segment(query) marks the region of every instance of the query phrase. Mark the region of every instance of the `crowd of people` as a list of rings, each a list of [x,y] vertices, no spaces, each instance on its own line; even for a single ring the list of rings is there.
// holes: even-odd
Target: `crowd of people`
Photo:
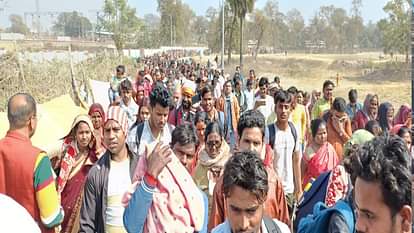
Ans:
[[[49,152],[32,146],[30,139],[36,131],[37,121],[36,101],[29,93],[17,93],[8,100],[7,112],[10,128],[0,144],[0,206],[11,206],[0,211],[0,230],[8,229],[12,232],[55,232],[116,233],[165,232],[169,233],[200,232],[226,233],[245,232],[259,233],[272,232],[412,232],[412,180],[414,151],[412,145],[412,112],[408,103],[396,108],[389,102],[381,101],[375,93],[368,94],[362,104],[358,100],[357,90],[351,89],[347,99],[335,95],[335,84],[329,80],[323,82],[322,90],[304,90],[281,82],[281,78],[256,77],[255,71],[250,69],[246,77],[238,66],[231,76],[217,68],[216,60],[204,66],[189,59],[180,59],[167,54],[145,57],[139,61],[143,68],[138,70],[135,77],[128,77],[124,65],[117,66],[108,89],[109,107],[94,102],[87,114],[77,115],[69,131]],[[20,223],[9,221],[4,219],[19,219]]]

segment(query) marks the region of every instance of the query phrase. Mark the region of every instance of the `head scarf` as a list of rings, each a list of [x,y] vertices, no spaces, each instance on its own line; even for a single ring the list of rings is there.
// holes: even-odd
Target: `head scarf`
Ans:
[[[86,123],[89,127],[91,131],[91,140],[92,142],[94,128],[92,123],[88,115],[82,115],[77,116],[74,120],[72,124],[71,128],[68,134],[63,138],[64,140],[62,147],[62,154],[63,152],[62,159],[60,165],[60,170],[59,175],[57,179],[58,191],[59,196],[64,189],[64,188],[68,180],[73,167],[76,161],[75,157],[79,152],[78,146],[76,140],[74,136],[75,127],[81,122]],[[94,149],[90,149],[88,156],[91,162],[94,163],[97,159]]]
[[[405,124],[408,118],[408,117],[412,110],[408,104],[402,104],[400,108],[394,119],[394,123],[395,125],[400,124]]]
[[[370,105],[371,101],[373,98],[377,98],[378,102],[379,102],[378,96],[375,94],[367,94],[366,98],[365,98],[363,107],[362,111],[368,119],[368,121],[371,120],[376,120],[377,116],[378,113],[377,113],[374,115],[373,116],[370,112]]]
[[[102,121],[103,122],[105,122],[105,113],[101,104],[97,103],[95,103],[91,105],[89,109],[88,115],[91,116],[92,116],[93,113],[97,112],[101,115]]]
[[[385,103],[381,103],[379,107],[378,112],[379,123],[383,131],[384,132],[388,132],[393,126],[394,125],[390,125],[387,118],[387,113],[389,109],[393,107],[390,102],[383,102]]]
[[[128,120],[126,112],[121,108],[118,106],[112,106],[108,109],[106,119],[104,126],[109,120],[113,120],[119,123],[123,131],[125,136],[128,134]]]
[[[350,150],[353,144],[354,145],[361,145],[370,140],[374,138],[374,135],[370,132],[364,129],[359,129],[354,132],[349,140],[345,143],[344,148],[344,157],[348,156]]]

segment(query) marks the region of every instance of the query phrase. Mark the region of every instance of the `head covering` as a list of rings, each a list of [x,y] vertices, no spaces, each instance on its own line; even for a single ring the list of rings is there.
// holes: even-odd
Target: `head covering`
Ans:
[[[101,104],[97,103],[95,103],[91,105],[89,109],[88,115],[91,116],[93,116],[91,115],[95,112],[101,113],[100,114],[102,118],[102,122],[105,122],[105,113]]]
[[[374,115],[370,114],[370,108],[371,100],[376,97],[379,103],[378,96],[375,94],[367,94],[365,99],[364,102],[362,111],[368,119],[369,120],[376,120],[378,113],[377,113]]]
[[[87,123],[92,133],[94,128],[92,123],[88,115],[81,114],[75,117],[68,135],[64,137],[63,145],[61,150],[63,154],[61,157],[59,177],[58,175],[57,180],[57,189],[59,196],[64,189],[64,188],[69,178],[70,173],[72,169],[76,162],[76,157],[79,152],[79,149],[76,141],[73,135],[76,126],[81,122]],[[94,148],[89,150],[88,158],[90,163],[94,163],[97,159]],[[91,142],[94,135],[91,133]]]
[[[142,85],[138,85],[137,88],[137,92],[141,91],[145,91],[144,86]]]
[[[385,103],[381,103],[378,109],[378,113],[379,123],[383,131],[383,132],[387,132],[393,127],[392,123],[388,122],[388,116],[387,118],[388,110],[392,108],[393,108],[392,104],[388,102],[383,102]]]
[[[72,123],[70,130],[67,135],[62,138],[64,139],[68,138],[74,135],[74,131],[76,126],[81,122],[82,122],[86,123],[89,127],[92,132],[94,129],[93,125],[89,116],[84,114],[79,114],[81,115],[76,116],[73,122]],[[72,139],[74,139],[73,137]]]
[[[394,119],[394,124],[405,124],[412,110],[408,104],[402,104],[400,108]]]
[[[182,90],[182,94],[187,95],[192,97],[196,94],[195,93],[191,86],[187,83],[189,82],[184,82],[184,83],[181,90]]]
[[[106,120],[104,126],[110,120],[112,120],[117,121],[120,125],[125,135],[129,134],[128,133],[128,120],[126,112],[121,108],[118,106],[111,106],[108,110]]]
[[[352,146],[353,145],[361,145],[368,141],[369,141],[374,138],[374,135],[368,131],[364,129],[359,129],[354,132],[349,140],[345,143],[344,148],[344,157],[347,157]]]

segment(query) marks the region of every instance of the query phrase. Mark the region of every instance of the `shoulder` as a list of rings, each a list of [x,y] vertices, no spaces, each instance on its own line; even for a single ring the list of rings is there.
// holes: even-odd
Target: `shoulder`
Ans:
[[[211,232],[212,233],[231,233],[231,232],[227,219],[226,221],[216,226]]]
[[[289,233],[291,232],[288,226],[284,223],[276,219],[273,219],[273,220],[279,228],[282,233]]]

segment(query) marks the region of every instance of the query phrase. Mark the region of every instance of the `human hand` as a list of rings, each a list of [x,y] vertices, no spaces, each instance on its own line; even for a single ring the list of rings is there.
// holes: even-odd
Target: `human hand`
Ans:
[[[162,142],[158,142],[157,144],[147,159],[147,172],[152,176],[155,178],[158,178],[158,176],[162,171],[164,168],[172,159],[171,154],[172,156],[172,152],[169,146],[167,145],[162,146]],[[148,149],[146,153],[149,153]]]

